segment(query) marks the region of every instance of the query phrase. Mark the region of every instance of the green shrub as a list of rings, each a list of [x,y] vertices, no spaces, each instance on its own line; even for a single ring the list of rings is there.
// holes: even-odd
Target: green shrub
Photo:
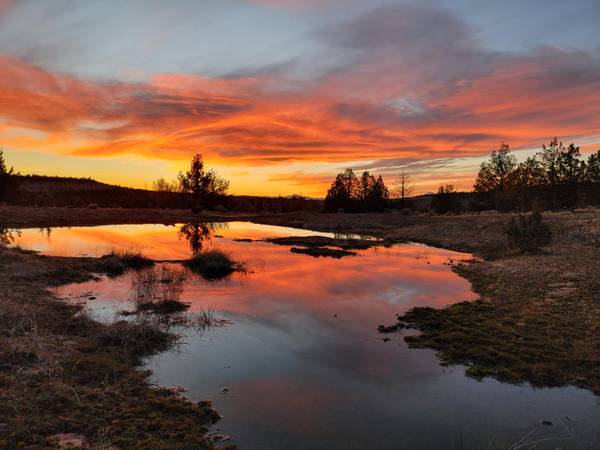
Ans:
[[[551,232],[547,224],[543,223],[540,211],[535,211],[528,215],[519,215],[517,218],[513,217],[508,224],[506,231],[509,243],[512,248],[517,248],[523,253],[536,253],[544,246],[549,244],[551,240]]]

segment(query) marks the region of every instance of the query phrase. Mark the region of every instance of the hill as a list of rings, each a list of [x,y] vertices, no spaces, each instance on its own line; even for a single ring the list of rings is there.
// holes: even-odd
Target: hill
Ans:
[[[87,207],[93,205],[99,207],[186,209],[199,206],[208,209],[220,206],[229,210],[245,212],[285,212],[301,210],[318,211],[322,210],[322,201],[298,196],[282,197],[239,196],[230,195],[206,201],[201,205],[197,205],[197,201],[192,194],[176,192],[162,192],[131,188],[107,184],[88,178],[74,178],[33,175],[16,175],[11,177],[13,182],[12,192],[5,200],[7,204],[21,206],[60,207]]]

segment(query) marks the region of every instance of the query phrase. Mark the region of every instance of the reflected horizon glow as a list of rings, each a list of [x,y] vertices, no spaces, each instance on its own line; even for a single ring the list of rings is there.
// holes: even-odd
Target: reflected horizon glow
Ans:
[[[214,308],[216,316],[233,323],[198,334],[181,329],[183,343],[176,349],[149,358],[145,364],[153,370],[153,380],[162,386],[184,385],[191,400],[212,399],[224,418],[212,431],[233,436],[231,441],[246,449],[299,449],[343,448],[347,449],[452,448],[459,438],[466,448],[506,448],[528,435],[526,442],[542,439],[554,448],[567,443],[575,448],[598,444],[598,399],[590,392],[574,388],[542,389],[504,384],[490,379],[478,381],[465,377],[463,367],[442,367],[432,350],[409,350],[402,337],[411,330],[387,335],[378,334],[377,325],[393,323],[396,315],[416,306],[442,307],[448,304],[476,299],[467,281],[451,271],[448,262],[469,259],[470,255],[411,243],[359,251],[359,255],[338,260],[291,253],[290,248],[261,241],[240,242],[233,239],[312,234],[308,231],[237,222],[213,232],[224,237],[205,240],[207,247],[217,246],[248,265],[249,274],[235,274],[229,279],[211,283],[189,274],[181,299],[191,303],[189,313]],[[79,252],[112,244],[123,238],[123,245],[135,244],[162,259],[191,253],[187,240],[178,238],[178,227],[153,225],[52,229],[48,252]],[[86,311],[99,320],[114,320],[123,309],[132,309],[129,300],[133,273],[119,277],[64,286],[54,290],[60,296],[84,302]],[[39,247],[39,231],[31,230],[21,234],[21,243]],[[555,426],[540,425],[540,420],[551,420]],[[66,245],[74,235],[78,240]],[[226,386],[230,393],[220,392]]]

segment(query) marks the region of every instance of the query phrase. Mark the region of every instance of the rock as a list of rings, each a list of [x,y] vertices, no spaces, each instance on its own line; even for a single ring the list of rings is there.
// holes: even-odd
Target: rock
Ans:
[[[87,300],[96,300],[97,297],[93,296],[91,296],[87,298],[89,299]]]
[[[230,392],[230,388],[228,387],[224,387],[222,388],[221,388],[219,392],[221,392],[223,394],[228,394]]]
[[[57,441],[58,448],[86,448],[88,447],[85,436],[75,433],[64,433],[62,434],[55,435],[51,438]]]
[[[227,441],[231,439],[231,437],[229,436],[218,433],[213,433],[215,434],[210,434],[207,436],[209,440],[213,442],[214,443]]]
[[[543,425],[549,426],[553,426],[553,423],[550,421],[546,420],[542,420],[540,423]]]

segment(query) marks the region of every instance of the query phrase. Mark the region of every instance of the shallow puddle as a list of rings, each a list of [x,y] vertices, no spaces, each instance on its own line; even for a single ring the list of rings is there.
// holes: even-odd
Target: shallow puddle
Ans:
[[[325,233],[236,222],[228,224],[174,226],[144,225],[53,229],[49,233],[23,229],[15,244],[54,255],[102,255],[114,249],[134,248],[157,260],[187,259],[193,249],[216,247],[228,251],[234,259],[245,262],[249,272],[211,283],[189,274],[181,298],[192,304],[186,315],[208,310],[232,323],[200,333],[187,333],[180,348],[147,359],[157,384],[184,386],[191,400],[212,399],[224,418],[213,431],[230,436],[242,449],[257,449],[542,448],[583,448],[600,446],[600,411],[597,396],[577,388],[541,389],[500,383],[489,378],[481,382],[465,377],[463,367],[442,368],[431,350],[408,350],[400,334],[380,335],[376,326],[393,323],[395,315],[415,306],[439,306],[475,298],[467,281],[452,272],[447,262],[468,259],[469,255],[413,244],[371,248],[338,260],[291,253],[289,247],[254,240],[269,237],[319,235],[333,237]],[[56,290],[60,296],[85,299],[88,311],[102,320],[112,320],[122,310],[131,310],[131,290],[136,274],[130,273],[121,277],[65,286]]]

